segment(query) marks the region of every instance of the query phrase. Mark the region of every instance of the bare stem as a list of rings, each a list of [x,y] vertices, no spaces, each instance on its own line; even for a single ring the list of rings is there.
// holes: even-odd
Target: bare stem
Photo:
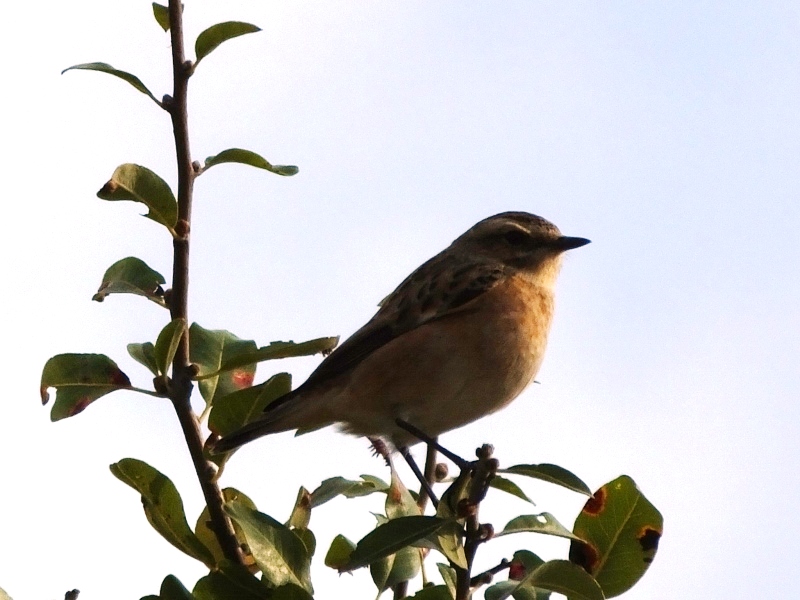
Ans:
[[[435,446],[427,445],[426,459],[423,473],[424,479],[428,484],[429,489],[434,482],[437,456],[438,452]],[[421,485],[417,503],[420,509],[420,513],[424,514],[429,496],[424,485]],[[439,438],[434,438],[436,442]]]
[[[471,587],[475,587],[483,585],[487,585],[492,582],[494,575],[510,568],[511,564],[509,560],[504,558],[498,565],[479,574],[472,577],[470,583]]]
[[[181,318],[188,319],[189,248],[193,183],[196,176],[192,163],[189,143],[187,97],[188,81],[192,73],[192,64],[185,60],[181,0],[169,0],[169,12],[174,85],[172,98],[165,99],[164,106],[171,116],[175,143],[178,174],[178,221],[175,228],[177,233],[173,241],[173,278],[170,308],[172,319]],[[210,526],[217,538],[226,558],[242,564],[242,555],[231,523],[223,509],[224,499],[214,477],[217,468],[203,456],[203,439],[198,420],[191,406],[190,400],[193,387],[189,351],[189,339],[187,331],[181,340],[173,363],[172,378],[169,393],[184,435],[209,512]]]
[[[471,593],[472,581],[471,572],[476,552],[479,545],[491,537],[492,530],[490,525],[481,525],[478,514],[480,504],[486,496],[490,482],[495,475],[498,467],[497,459],[492,458],[493,450],[491,445],[486,444],[477,450],[478,461],[474,464],[469,493],[466,503],[468,510],[465,526],[465,537],[464,548],[467,564],[466,569],[456,567],[456,600],[469,600]]]

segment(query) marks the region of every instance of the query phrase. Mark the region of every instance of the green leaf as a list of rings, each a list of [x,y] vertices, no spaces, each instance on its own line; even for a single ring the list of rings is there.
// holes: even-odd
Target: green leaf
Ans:
[[[155,19],[161,28],[166,32],[170,29],[170,23],[168,11],[168,7],[154,2],[152,4],[153,14]]]
[[[436,513],[439,517],[447,519],[458,516],[458,508],[460,501],[469,497],[469,488],[471,481],[471,472],[465,469],[461,472],[441,496],[438,508]]]
[[[204,168],[206,170],[215,165],[226,163],[237,163],[251,166],[269,171],[282,176],[293,176],[299,172],[299,168],[295,166],[281,165],[274,165],[269,162],[260,155],[249,150],[237,148],[229,148],[213,156],[206,158]]]
[[[313,355],[320,353],[326,354],[332,351],[338,343],[339,338],[336,336],[319,338],[299,343],[278,341],[272,342],[267,346],[261,347],[249,352],[241,352],[224,360],[217,371],[213,375],[247,365],[270,360]],[[203,376],[197,378],[202,380]]]
[[[549,600],[551,592],[531,586],[521,586],[518,581],[508,580],[506,581],[501,581],[487,588],[484,594],[484,600],[504,600],[511,597],[515,600]]]
[[[309,525],[311,513],[310,494],[305,488],[301,486],[298,493],[292,512],[286,525],[292,529],[307,529]]]
[[[340,534],[334,538],[324,559],[324,564],[329,567],[340,571],[349,561],[352,554],[356,547],[356,545],[344,536]]]
[[[456,571],[450,566],[443,563],[437,563],[437,567],[442,578],[452,598],[455,598],[457,585],[456,578]]]
[[[135,164],[127,163],[117,167],[109,181],[98,191],[97,196],[102,199],[112,201],[131,201],[143,203],[148,207],[149,211],[145,216],[150,219],[165,226],[174,236],[178,213],[177,202],[168,184],[158,175],[145,167]]]
[[[408,546],[399,550],[395,553],[378,560],[370,564],[370,573],[377,589],[381,592],[394,586],[403,581],[408,581],[416,577],[420,570],[422,562],[421,551],[417,548]]]
[[[233,38],[247,34],[262,31],[259,27],[248,23],[231,21],[216,24],[208,28],[200,33],[195,43],[196,64],[197,64],[220,45],[224,42]]]
[[[310,556],[304,543],[291,530],[267,515],[254,510],[239,502],[225,503],[225,509],[232,519],[238,523],[242,530],[252,555],[267,581],[276,586],[292,583],[313,594],[310,578]]]
[[[535,503],[512,481],[498,475],[496,475],[489,483],[490,487],[500,490],[517,497],[525,501],[535,505]]]
[[[391,469],[391,481],[385,504],[385,510],[386,516],[390,519],[420,515],[420,510],[414,498],[399,478],[393,466]]]
[[[174,575],[168,575],[162,582],[159,597],[162,600],[194,600],[192,595]]]
[[[159,532],[168,542],[186,554],[204,563],[208,568],[213,568],[215,563],[212,554],[190,529],[185,516],[182,500],[178,491],[170,479],[143,461],[131,458],[126,458],[109,466],[113,475],[140,493],[146,517],[155,530]]]
[[[177,351],[178,346],[187,328],[187,323],[185,319],[178,318],[173,320],[165,326],[159,334],[154,349],[154,353],[158,370],[160,374],[166,375]]]
[[[316,549],[316,537],[310,529],[306,528],[293,528],[292,532],[302,541],[306,548],[309,556],[309,561],[313,556]]]
[[[165,283],[164,276],[152,269],[143,261],[135,257],[127,257],[116,262],[107,269],[103,277],[102,282],[96,294],[91,299],[101,303],[109,294],[122,293],[141,295],[162,306],[166,306],[164,299],[164,291],[161,285]]]
[[[267,597],[274,597],[269,595],[269,588],[254,575],[249,572],[244,566],[225,560],[218,562],[218,568],[199,580],[192,591],[195,600],[262,600]]]
[[[415,547],[434,549],[441,553],[450,563],[465,569],[467,568],[467,562],[462,540],[464,533],[463,526],[455,520],[449,519],[442,527],[432,534],[415,543]]]
[[[51,420],[56,421],[76,415],[85,409],[92,402],[113,391],[130,388],[131,384],[127,375],[121,371],[114,361],[102,354],[60,354],[49,359],[43,369],[40,387],[40,393],[43,405],[49,401],[48,388],[56,388],[56,398],[51,411]]]
[[[253,340],[243,340],[226,330],[206,330],[194,322],[190,328],[190,360],[199,367],[198,379],[200,392],[207,404],[211,404],[217,399],[242,389],[251,387],[256,369],[255,364],[251,361],[245,361],[235,367],[222,372],[220,368],[225,362],[233,362],[241,355],[254,352],[257,346]]]
[[[270,600],[314,600],[310,593],[301,587],[291,583],[287,583],[275,589],[271,596],[269,596]]]
[[[578,566],[566,560],[555,560],[546,562],[535,569],[520,582],[520,587],[531,586],[537,589],[544,589],[567,596],[571,600],[604,600],[603,592],[595,579]]]
[[[498,472],[512,474],[522,475],[553,483],[585,495],[591,496],[591,491],[585,483],[569,471],[556,465],[543,463],[538,465],[532,464],[523,464],[517,465],[504,469],[499,469]]]
[[[377,492],[386,492],[390,486],[377,478],[374,480],[366,478],[369,476],[362,475],[362,481],[349,480],[339,476],[324,480],[311,494],[310,505],[313,508],[321,505],[340,495],[350,498],[365,496]]]
[[[432,535],[425,539],[432,541],[431,547],[437,550],[453,564],[459,567],[466,569],[468,565],[462,540],[464,532],[463,527],[456,521],[450,520]]]
[[[419,548],[407,546],[370,564],[370,572],[373,580],[380,593],[402,581],[407,581],[416,577],[421,567],[422,561]],[[420,515],[420,510],[415,500],[398,476],[394,468],[391,468],[391,483],[386,495],[385,510],[388,520]]]
[[[207,547],[214,557],[216,564],[221,564],[224,560],[224,553],[214,532],[210,526],[210,517],[208,508],[206,505],[197,520],[195,527],[195,534],[200,541]],[[255,503],[247,496],[235,488],[226,488],[222,490],[224,502],[232,502],[237,501],[254,510],[256,509]],[[245,537],[238,524],[234,520],[233,527],[237,540],[241,543],[245,543]]]
[[[139,78],[127,72],[116,69],[108,64],[100,62],[93,62],[74,65],[63,70],[62,73],[63,74],[71,70],[85,70],[103,72],[117,77],[127,82],[139,91],[149,97],[160,106],[161,104],[143,83]]]
[[[453,600],[454,597],[446,585],[430,585],[425,587],[424,587],[411,597],[414,600]]]
[[[348,562],[344,567],[340,568],[340,572],[351,571],[366,566],[418,541],[433,533],[449,521],[437,517],[427,516],[409,516],[390,520],[376,528],[359,541]]]
[[[636,583],[644,574],[654,558],[663,529],[663,518],[659,511],[647,500],[630,477],[622,476],[600,488],[585,505],[575,522],[574,531],[583,541],[573,541],[570,550],[570,560],[593,575],[609,598],[622,594]]]
[[[132,343],[127,345],[127,349],[130,356],[135,360],[146,367],[155,377],[159,375],[157,363],[156,362],[154,346],[151,342],[146,342],[144,343]]]
[[[273,376],[264,383],[233,392],[214,400],[208,423],[210,430],[222,437],[235,431],[259,417],[269,404],[291,391],[291,375],[287,373],[280,373]]]
[[[533,515],[521,515],[510,520],[501,532],[495,534],[495,537],[516,533],[525,532],[532,532],[544,534],[576,540],[581,540],[557,521],[553,515],[547,512]]]
[[[389,489],[389,484],[382,479],[376,476],[367,474],[361,474],[360,477],[367,486],[373,486],[376,492],[377,491],[383,492]],[[345,496],[349,498],[354,497],[358,497],[374,493],[368,489],[364,490],[365,491],[353,490],[351,495],[345,494]]]

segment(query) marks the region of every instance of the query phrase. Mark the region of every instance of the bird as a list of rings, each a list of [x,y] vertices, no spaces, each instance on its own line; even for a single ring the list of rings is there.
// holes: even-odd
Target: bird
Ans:
[[[587,238],[563,236],[556,226],[540,216],[513,210],[483,219],[453,241],[451,245],[416,269],[379,305],[379,310],[368,322],[326,357],[302,385],[268,405],[263,413],[253,421],[216,441],[212,450],[215,454],[226,453],[264,435],[294,430],[299,434],[337,424],[343,432],[389,442],[401,452],[421,440],[397,424],[400,419],[431,438],[473,422],[506,406],[535,378],[543,359],[554,310],[554,291],[564,252],[591,243]]]

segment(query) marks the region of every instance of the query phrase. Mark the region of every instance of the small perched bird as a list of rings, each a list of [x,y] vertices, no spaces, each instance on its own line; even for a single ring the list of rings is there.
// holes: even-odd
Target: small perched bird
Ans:
[[[563,236],[557,227],[545,219],[525,212],[505,212],[480,221],[457,239],[449,247],[420,266],[385,299],[374,317],[329,355],[301,386],[269,405],[261,417],[215,443],[214,453],[226,452],[264,435],[290,430],[304,432],[339,423],[345,432],[389,441],[400,450],[419,441],[395,423],[399,418],[432,437],[467,424],[508,405],[533,380],[542,362],[554,309],[554,288],[563,252],[589,243],[588,239]]]

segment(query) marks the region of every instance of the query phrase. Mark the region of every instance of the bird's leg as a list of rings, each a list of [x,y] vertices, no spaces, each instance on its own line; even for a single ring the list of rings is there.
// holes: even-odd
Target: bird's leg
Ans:
[[[420,470],[407,447],[399,447],[398,450],[409,465],[415,475],[422,485],[422,489],[420,493],[420,502],[418,502],[421,511],[424,511],[425,502],[428,497],[430,499],[434,507],[438,507],[438,500],[432,490],[429,480]],[[368,437],[375,456],[381,456],[384,460],[387,466],[393,469],[391,453],[385,441],[379,438]],[[428,466],[426,462],[426,473],[428,470]]]
[[[436,439],[429,436],[422,431],[402,419],[396,419],[395,422],[397,426],[412,434],[416,438],[435,448],[462,470],[472,468],[473,463],[465,460],[439,444]]]
[[[409,450],[406,446],[398,447],[398,450],[405,460],[419,481],[425,494],[429,497],[434,508],[437,508],[439,501],[432,489],[431,485],[419,468]]]

